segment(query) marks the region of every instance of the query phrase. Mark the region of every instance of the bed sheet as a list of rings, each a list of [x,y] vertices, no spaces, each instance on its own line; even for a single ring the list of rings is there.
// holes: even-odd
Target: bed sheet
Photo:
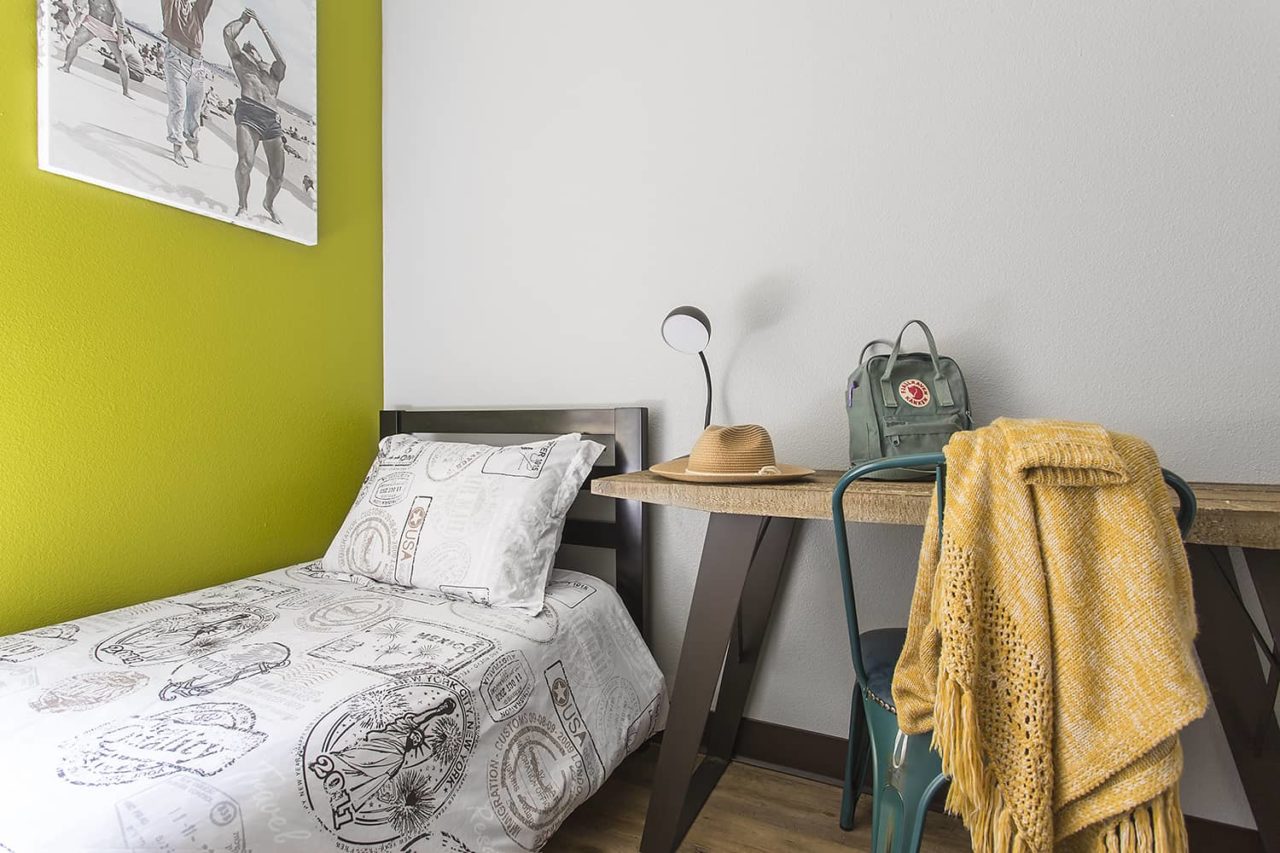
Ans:
[[[573,808],[595,792],[623,758],[664,726],[668,703],[662,675],[612,586],[591,576],[557,570],[548,584],[546,606],[537,617],[324,572],[317,562],[0,639],[0,733],[5,769],[0,786],[0,851],[7,853],[74,853],[92,851],[315,853],[328,850],[494,853],[540,849]]]

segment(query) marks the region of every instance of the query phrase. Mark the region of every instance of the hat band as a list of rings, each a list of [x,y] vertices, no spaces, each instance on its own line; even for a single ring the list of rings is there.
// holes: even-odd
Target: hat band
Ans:
[[[757,472],[727,472],[723,471],[717,472],[710,472],[697,470],[691,467],[686,467],[686,473],[699,476],[716,477],[730,477],[779,475],[783,472],[775,465],[768,465],[761,467]]]

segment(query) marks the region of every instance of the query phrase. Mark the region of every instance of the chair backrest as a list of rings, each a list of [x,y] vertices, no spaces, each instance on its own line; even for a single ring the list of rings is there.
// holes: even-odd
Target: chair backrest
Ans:
[[[946,464],[944,453],[925,453],[871,461],[851,469],[839,480],[833,492],[832,509],[852,661],[860,686],[867,683],[867,673],[861,650],[856,603],[853,587],[848,532],[844,511],[844,494],[853,482],[870,474],[892,468],[934,468],[936,472],[937,505],[940,530],[945,518],[946,478]],[[1190,486],[1180,476],[1162,468],[1163,479],[1177,493],[1179,500],[1177,519],[1180,532],[1185,537],[1194,522],[1196,511],[1196,497]]]

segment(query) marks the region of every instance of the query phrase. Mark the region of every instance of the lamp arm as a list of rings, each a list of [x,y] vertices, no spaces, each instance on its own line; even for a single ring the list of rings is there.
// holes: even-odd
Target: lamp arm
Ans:
[[[711,423],[712,407],[712,380],[708,362],[704,352],[698,353],[703,367],[706,381],[707,393],[707,397],[704,422],[704,428],[709,427]]]

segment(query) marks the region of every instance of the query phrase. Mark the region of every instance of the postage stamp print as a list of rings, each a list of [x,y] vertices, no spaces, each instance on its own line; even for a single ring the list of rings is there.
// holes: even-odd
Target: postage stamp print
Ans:
[[[71,784],[94,786],[121,784],[186,772],[207,777],[217,774],[266,740],[267,735],[255,729],[256,718],[252,710],[240,703],[217,702],[188,705],[145,716],[135,716],[99,726],[63,743],[57,774]]]
[[[124,842],[129,850],[146,851],[195,850],[222,853],[246,853],[248,849],[240,806],[234,799],[200,779],[185,775],[170,778],[119,801],[116,805],[116,812]]]
[[[379,467],[409,467],[415,465],[428,444],[410,436],[404,435],[392,436],[390,441],[385,442],[380,452]]]
[[[298,589],[270,580],[255,578],[237,581],[206,589],[171,597],[168,601],[198,608],[205,608],[237,604],[260,604],[266,602],[273,604],[280,600],[298,594]]]
[[[485,519],[492,513],[493,497],[490,492],[493,484],[490,478],[467,477],[449,485],[448,499],[441,502],[433,522],[440,539],[446,541],[465,539],[468,531],[477,521]]]
[[[290,648],[278,642],[240,644],[179,665],[173,672],[168,682],[159,692],[159,698],[164,701],[205,696],[231,686],[245,679],[263,675],[290,665]]]
[[[438,442],[433,445],[426,467],[428,479],[439,482],[452,479],[479,459],[492,452],[494,448],[484,445]]]
[[[400,600],[391,597],[367,595],[336,599],[320,606],[295,620],[295,625],[300,629],[311,632],[332,632],[348,630],[370,624],[393,614],[400,608]]]
[[[455,673],[494,649],[495,645],[492,640],[454,626],[393,617],[333,640],[310,651],[311,656],[328,661],[346,664],[393,677],[402,677],[428,671]]]
[[[149,682],[148,675],[135,671],[102,671],[77,674],[64,678],[46,689],[29,703],[31,709],[45,713],[59,713],[84,711],[99,707],[130,694],[139,689]]]
[[[390,508],[400,503],[408,496],[414,480],[414,475],[412,471],[395,471],[381,476],[372,485],[368,500],[372,505],[382,508]]]
[[[100,662],[136,666],[164,663],[175,663],[208,654],[260,630],[275,619],[274,612],[249,605],[231,605],[208,609],[201,609],[160,618],[125,630],[100,642],[95,649],[95,656]]]
[[[363,846],[383,845],[424,833],[452,799],[463,780],[479,734],[471,692],[463,684],[447,676],[430,674],[389,686],[367,690],[337,705],[314,724],[301,745],[298,770],[304,802],[324,828],[344,843]]]
[[[400,849],[399,853],[479,853],[455,835],[449,832],[428,832],[409,841]]]
[[[574,608],[596,593],[596,587],[576,581],[566,580],[551,580],[546,587],[546,595],[555,599],[570,608]]]
[[[581,759],[591,781],[592,792],[602,785],[606,774],[604,763],[589,729],[582,715],[562,662],[558,661],[546,669],[545,677],[556,712],[565,731]]]
[[[629,732],[631,724],[640,713],[640,700],[636,690],[626,676],[616,675],[609,679],[596,698],[597,715],[604,720],[609,732]]]
[[[466,602],[478,605],[489,606],[491,598],[491,591],[489,587],[448,585],[442,584],[438,588],[441,595],[451,600]]]
[[[553,439],[545,442],[518,446],[502,447],[490,454],[481,469],[482,473],[535,479],[539,477],[557,440]]]
[[[74,643],[79,630],[78,626],[71,624],[64,624],[29,631],[0,638],[0,662],[15,663],[23,663],[64,648]]]
[[[454,615],[465,620],[521,637],[540,644],[552,643],[559,631],[559,614],[548,602],[537,616],[529,616],[507,608],[494,608],[459,602],[455,602],[449,606]]]
[[[318,584],[336,588],[344,594],[342,587],[356,586],[363,592],[409,601],[431,606],[437,606],[447,603],[446,599],[426,590],[375,582],[363,576],[324,571],[317,563],[291,568],[285,571],[288,576],[302,583]]]
[[[581,759],[561,726],[538,714],[525,711],[514,718],[500,731],[488,769],[486,780],[489,800],[495,815],[510,838],[522,848],[532,851],[541,849],[574,807],[587,796],[587,781]]]
[[[309,588],[295,590],[294,594],[287,598],[273,603],[272,607],[282,611],[287,610],[292,611],[311,610],[334,601],[338,596],[336,592]],[[355,577],[348,575],[345,577],[350,578]]]
[[[508,719],[523,709],[534,688],[533,672],[523,652],[518,649],[514,649],[496,658],[483,675],[480,688],[480,694],[491,718],[496,722]]]
[[[663,696],[658,695],[644,708],[632,723],[628,726],[626,740],[626,748],[629,753],[638,748],[656,733],[662,704]]]
[[[457,582],[465,579],[470,568],[472,557],[469,546],[463,541],[450,541],[436,546],[424,558],[424,573],[436,584]]]
[[[394,519],[383,510],[370,510],[354,524],[345,530],[340,545],[342,564],[351,571],[377,581],[394,583],[398,539]]]
[[[0,663],[0,697],[34,688],[39,685],[39,678],[37,669],[34,665],[20,664]]]
[[[414,565],[417,557],[418,545],[433,499],[427,496],[418,496],[413,499],[401,533],[397,550],[394,582],[406,586],[411,585],[414,575]]]

